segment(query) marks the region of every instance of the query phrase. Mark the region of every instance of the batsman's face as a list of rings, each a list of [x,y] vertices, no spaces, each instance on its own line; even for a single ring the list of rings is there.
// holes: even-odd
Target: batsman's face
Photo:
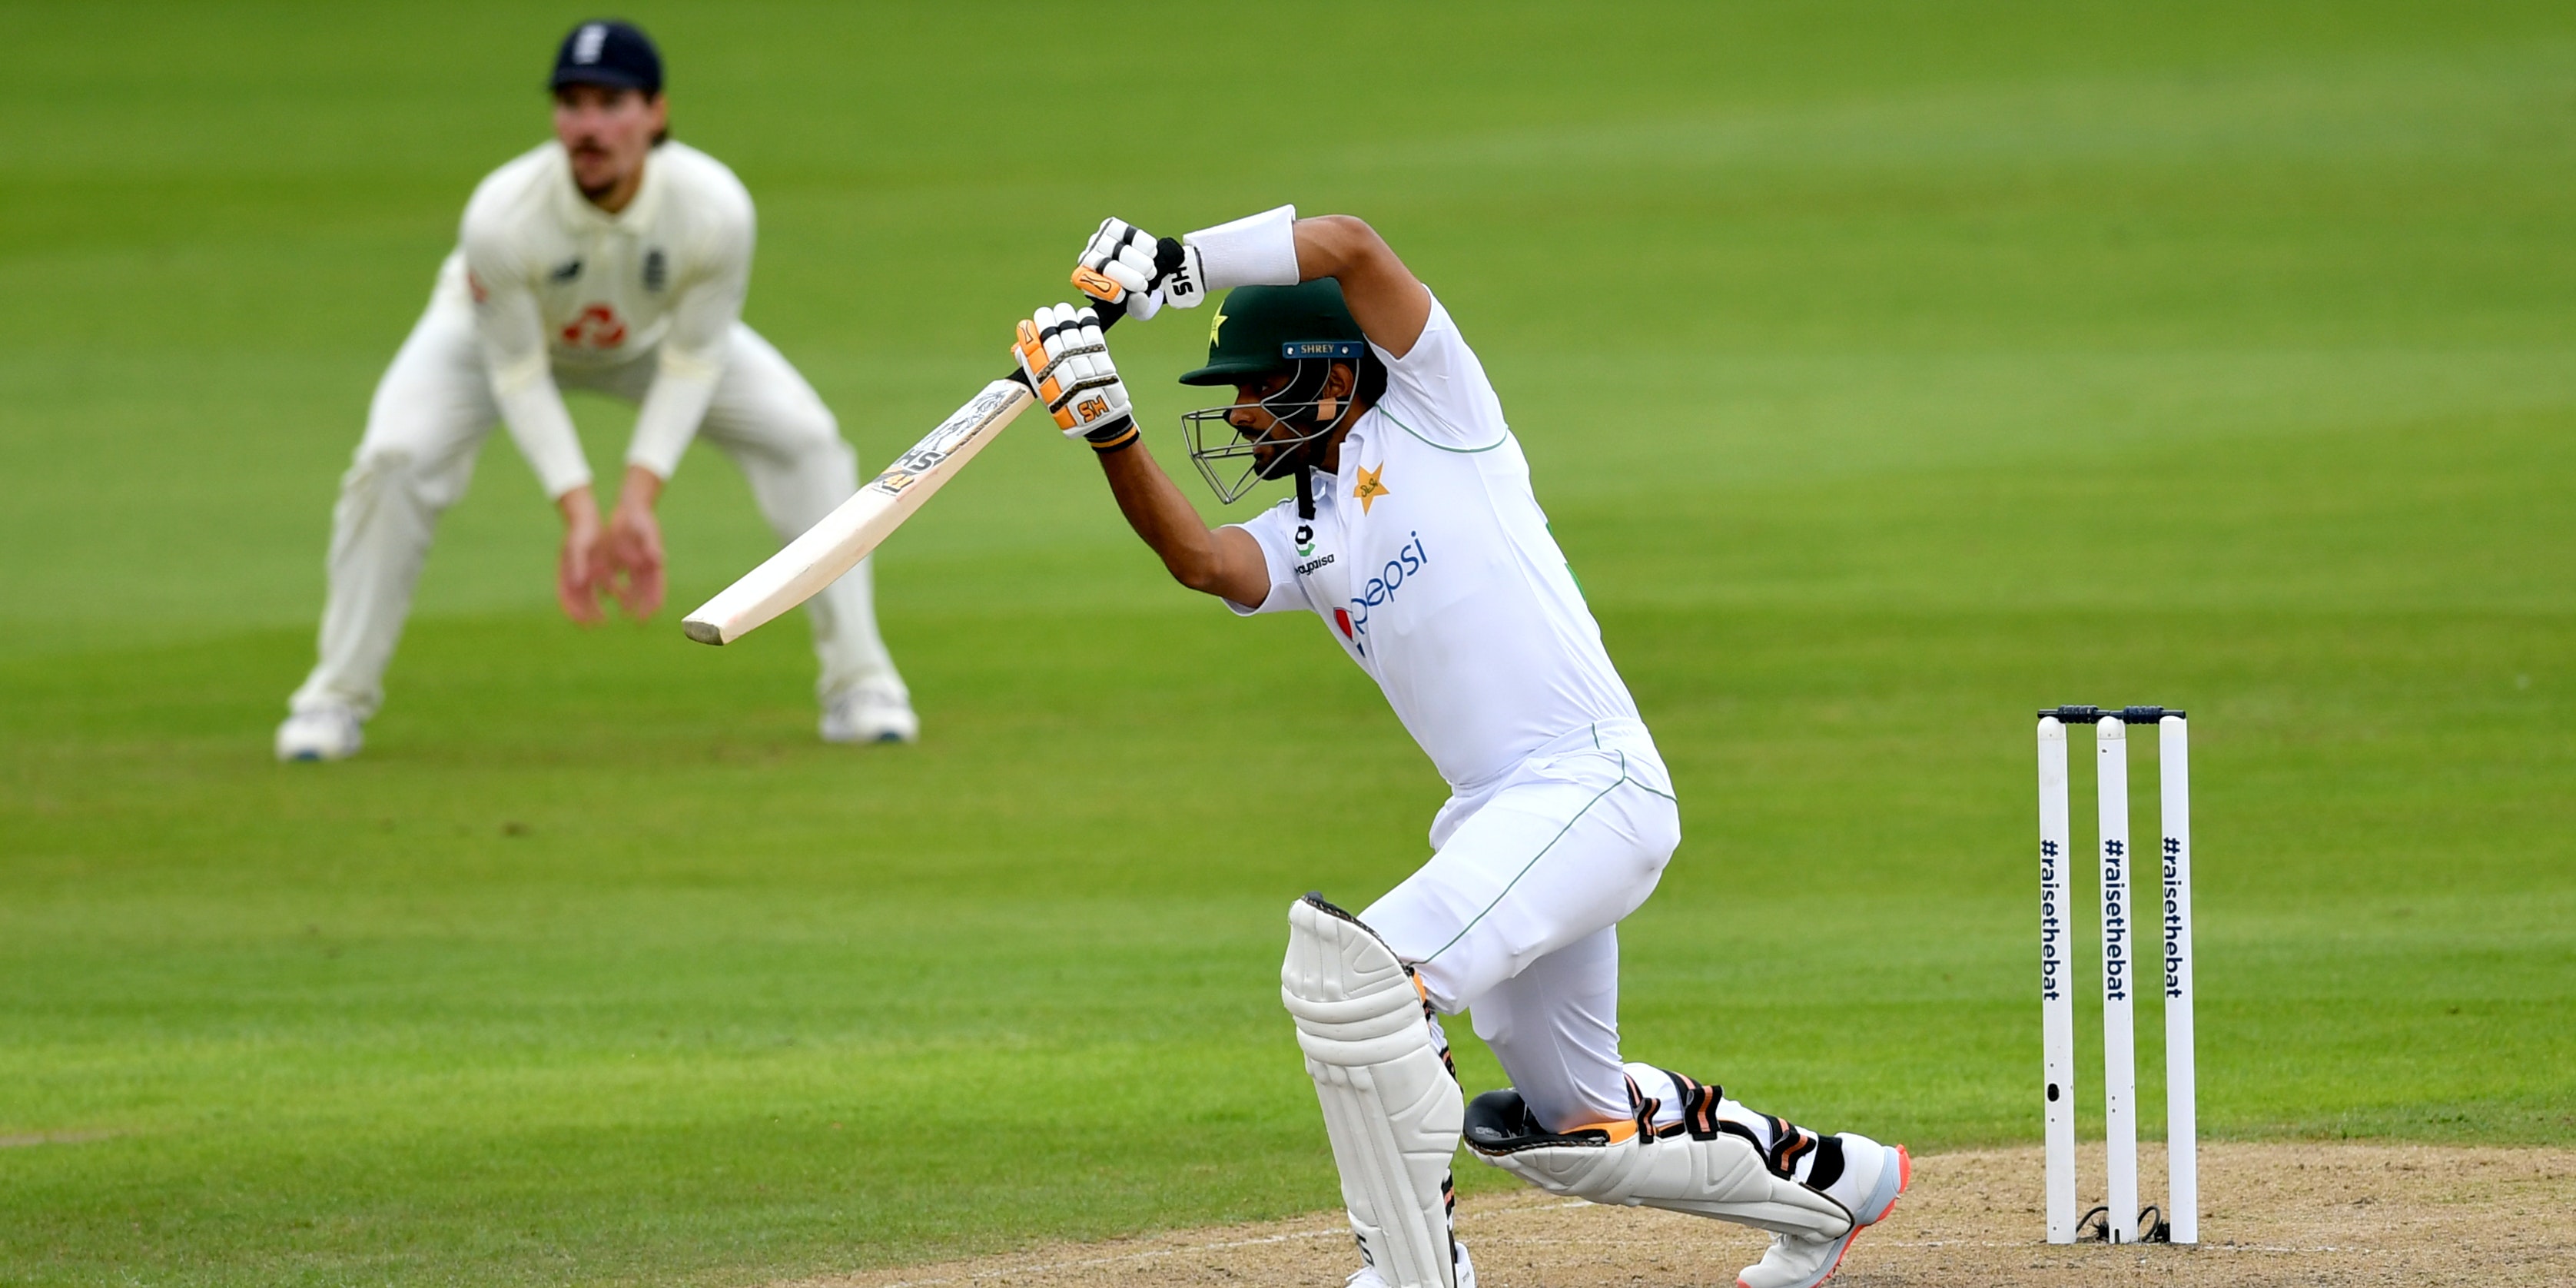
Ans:
[[[1237,399],[1225,418],[1238,436],[1255,444],[1254,455],[1264,478],[1277,476],[1272,470],[1280,455],[1312,433],[1276,415],[1262,404],[1284,392],[1294,376],[1287,372],[1280,372],[1237,386]],[[1319,401],[1292,409],[1310,412],[1315,425],[1329,424],[1341,412],[1341,401],[1348,396],[1355,379],[1351,367],[1337,361],[1332,367]]]
[[[1282,371],[1253,382],[1237,385],[1237,397],[1226,418],[1230,426],[1245,440],[1262,441],[1274,436],[1280,429],[1280,420],[1261,405],[1264,400],[1281,392],[1290,380],[1289,374]]]
[[[576,185],[594,200],[617,189],[639,173],[654,140],[666,126],[666,108],[663,98],[622,87],[576,84],[555,91],[554,129],[570,160]]]

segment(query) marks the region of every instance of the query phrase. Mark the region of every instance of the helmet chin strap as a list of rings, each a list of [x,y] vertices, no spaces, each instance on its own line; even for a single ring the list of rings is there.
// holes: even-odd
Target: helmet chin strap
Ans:
[[[1334,431],[1342,427],[1352,416],[1353,404],[1345,398],[1332,421],[1311,437],[1296,446],[1298,459],[1294,467],[1297,510],[1300,521],[1310,523],[1315,517],[1313,474],[1324,471],[1323,455],[1332,444]]]

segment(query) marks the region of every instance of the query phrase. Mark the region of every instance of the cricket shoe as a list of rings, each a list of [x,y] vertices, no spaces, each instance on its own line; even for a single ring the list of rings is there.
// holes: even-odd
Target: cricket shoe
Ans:
[[[1822,1193],[1847,1209],[1854,1217],[1851,1226],[1835,1238],[1775,1233],[1763,1259],[1739,1272],[1738,1288],[1815,1288],[1834,1274],[1858,1231],[1885,1218],[1910,1182],[1910,1157],[1903,1146],[1885,1146],[1855,1133],[1839,1133],[1845,1169]]]
[[[350,707],[336,703],[326,703],[295,711],[277,728],[274,745],[276,758],[282,762],[344,760],[357,754],[363,743],[361,719]]]
[[[919,722],[902,687],[869,680],[838,691],[825,700],[819,723],[820,739],[834,744],[909,743],[918,740]]]
[[[1475,1272],[1465,1243],[1452,1237],[1454,1288],[1476,1288]],[[1346,1278],[1346,1288],[1390,1288],[1374,1265],[1366,1265]]]

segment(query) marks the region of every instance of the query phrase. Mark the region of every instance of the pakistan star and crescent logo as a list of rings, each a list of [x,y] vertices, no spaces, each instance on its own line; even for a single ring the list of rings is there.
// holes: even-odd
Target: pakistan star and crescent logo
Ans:
[[[1209,342],[1212,349],[1219,345],[1219,336],[1222,324],[1229,319],[1220,309],[1213,317],[1210,333]]]
[[[1362,503],[1364,516],[1371,510],[1375,498],[1390,494],[1390,490],[1380,480],[1385,467],[1383,463],[1375,471],[1364,466],[1360,467],[1353,497]]]

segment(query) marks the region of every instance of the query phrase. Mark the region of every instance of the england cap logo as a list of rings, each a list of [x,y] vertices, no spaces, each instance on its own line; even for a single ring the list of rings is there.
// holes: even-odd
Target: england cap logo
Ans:
[[[624,21],[603,19],[583,22],[567,34],[560,45],[548,88],[556,90],[580,83],[638,90],[650,96],[661,93],[663,76],[661,60],[651,40],[640,29]]]

